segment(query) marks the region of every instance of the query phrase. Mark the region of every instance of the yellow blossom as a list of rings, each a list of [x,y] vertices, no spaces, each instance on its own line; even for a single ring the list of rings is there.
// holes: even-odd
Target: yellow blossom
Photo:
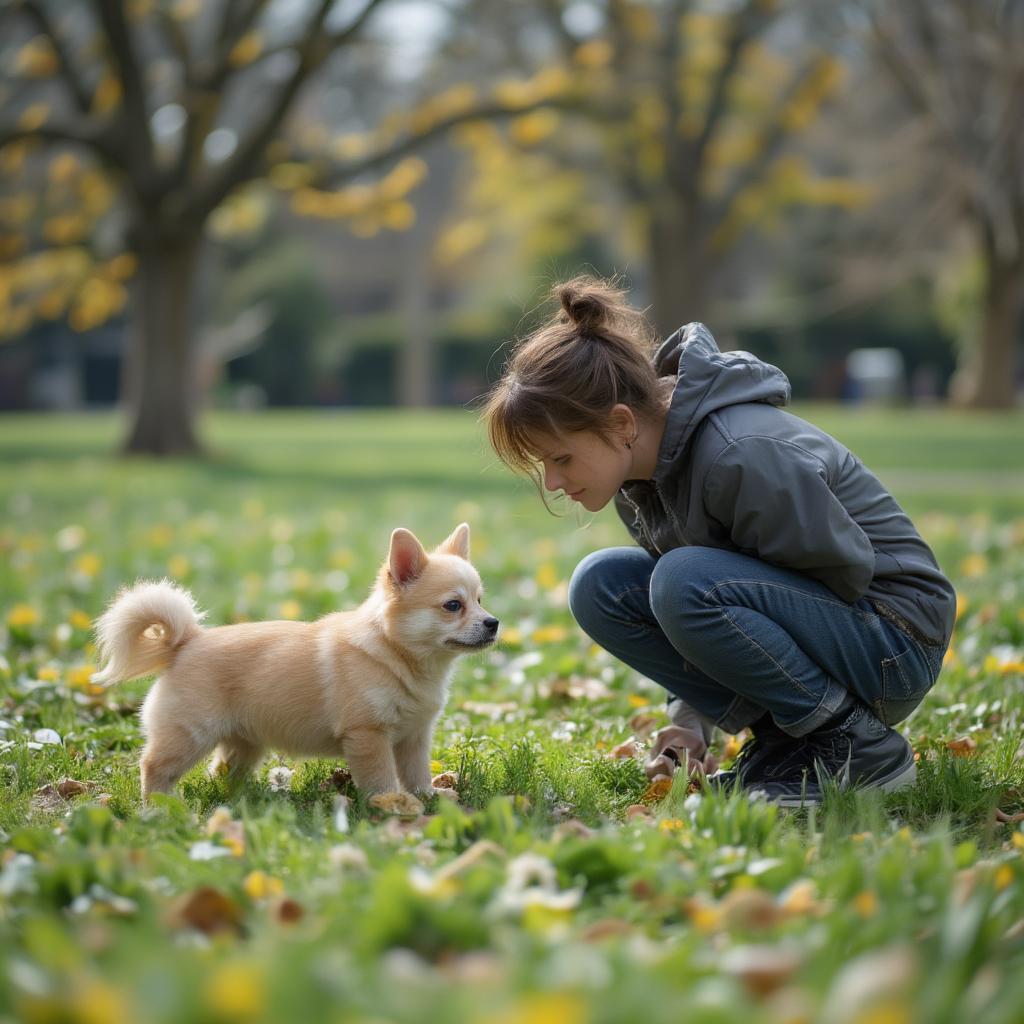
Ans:
[[[589,1018],[587,1005],[582,997],[566,992],[547,992],[532,994],[522,997],[510,1008],[496,1014],[488,1014],[488,1024],[584,1024]]]
[[[649,699],[643,696],[634,694],[627,695],[627,703],[634,708],[640,708],[647,707],[650,703]]]
[[[519,646],[522,642],[522,635],[521,630],[511,627],[502,631],[500,635],[501,641],[510,646]]]
[[[989,569],[989,564],[987,558],[982,554],[978,553],[974,553],[964,558],[960,565],[960,570],[961,574],[969,578],[977,578],[986,574]]]
[[[533,633],[532,638],[533,642],[538,644],[555,643],[562,641],[567,637],[567,631],[564,627],[556,625],[537,628]]]
[[[26,604],[16,604],[8,614],[7,619],[8,625],[12,627],[27,627],[37,624],[39,620],[39,615],[35,608]]]
[[[86,552],[75,559],[72,568],[76,572],[89,577],[95,577],[100,571],[102,564],[101,559],[94,553]]]
[[[219,967],[206,983],[204,993],[206,1005],[216,1014],[230,1018],[243,1019],[255,1017],[262,1013],[266,1003],[265,976],[263,970],[254,964],[244,963],[230,963]]]
[[[668,832],[683,829],[685,826],[685,822],[681,819],[675,818],[677,819],[664,819],[659,822],[659,826],[660,830]]]
[[[261,870],[254,870],[247,875],[243,882],[244,891],[252,900],[262,900],[282,895],[284,886],[281,880],[268,875]]]
[[[853,903],[856,910],[862,917],[867,918],[874,917],[878,910],[878,900],[876,894],[870,890],[863,890],[854,899]]]
[[[36,675],[39,680],[50,682],[55,681],[60,678],[60,670],[53,666],[47,666],[38,670]]]
[[[73,610],[69,615],[68,621],[74,628],[86,630],[92,627],[92,619],[88,614],[80,610]]]
[[[1019,831],[1015,831],[1012,838],[1013,844],[1016,849],[1024,851],[1024,832]]]
[[[958,592],[956,595],[956,608],[955,617],[957,621],[960,619],[969,606],[969,602],[966,596]]]
[[[558,576],[554,565],[549,562],[544,562],[538,567],[535,578],[539,586],[545,589],[550,589],[557,585],[558,581]]]
[[[283,619],[294,620],[300,619],[302,615],[302,607],[299,602],[293,599],[289,599],[281,603],[279,613]]]
[[[995,874],[994,883],[997,891],[1001,891],[1013,883],[1015,875],[1012,867],[1008,864],[1003,864],[997,870]]]
[[[70,686],[80,688],[95,689],[95,692],[102,692],[103,687],[97,686],[94,687],[91,681],[93,675],[97,670],[97,666],[90,664],[84,664],[69,668],[67,674],[67,681]]]
[[[80,1024],[108,1024],[112,1021],[124,1021],[138,1018],[133,1008],[128,1004],[126,995],[105,981],[90,979],[76,988],[71,1000],[73,1011],[73,1019]]]
[[[167,562],[168,574],[173,578],[179,578],[187,576],[190,570],[190,563],[187,557],[180,554],[172,556]]]

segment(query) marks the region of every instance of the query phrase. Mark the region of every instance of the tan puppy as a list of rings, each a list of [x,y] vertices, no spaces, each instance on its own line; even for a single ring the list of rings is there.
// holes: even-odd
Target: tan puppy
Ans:
[[[367,600],[357,609],[329,614],[314,622],[270,621],[203,628],[192,595],[169,581],[139,583],[122,591],[96,623],[98,649],[107,666],[92,679],[105,685],[162,672],[143,703],[141,717],[147,741],[141,759],[142,795],[170,791],[186,771],[217,747],[211,771],[226,764],[233,775],[249,772],[268,747],[301,756],[345,756],[355,784],[364,793],[431,792],[430,750],[435,723],[445,703],[454,660],[460,654],[489,646],[497,636],[498,621],[481,607],[481,580],[469,560],[469,526],[463,523],[430,555],[411,532],[400,528],[392,532],[389,555]]]

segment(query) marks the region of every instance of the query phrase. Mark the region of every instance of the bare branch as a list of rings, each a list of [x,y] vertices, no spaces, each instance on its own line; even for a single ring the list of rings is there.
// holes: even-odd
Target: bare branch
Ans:
[[[71,60],[67,49],[54,23],[44,5],[36,0],[22,0],[22,6],[27,16],[47,38],[58,60],[61,75],[69,89],[75,107],[84,113],[89,110],[91,97]]]

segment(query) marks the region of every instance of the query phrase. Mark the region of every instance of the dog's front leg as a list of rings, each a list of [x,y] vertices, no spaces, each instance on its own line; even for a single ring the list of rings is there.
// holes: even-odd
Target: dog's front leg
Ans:
[[[391,793],[401,791],[402,787],[397,773],[394,753],[390,736],[384,730],[365,728],[351,731],[342,738],[343,752],[356,787],[368,796],[380,793]]]
[[[394,745],[394,755],[399,775],[407,790],[411,792],[429,794],[433,793],[430,757],[434,724],[433,720],[424,728],[420,728],[400,738]]]

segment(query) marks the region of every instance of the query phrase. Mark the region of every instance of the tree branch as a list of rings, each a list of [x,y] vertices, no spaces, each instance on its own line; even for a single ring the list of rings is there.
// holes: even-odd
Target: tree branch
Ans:
[[[26,14],[36,25],[42,34],[46,36],[58,59],[61,74],[71,94],[75,107],[83,112],[89,112],[91,97],[73,64],[54,23],[45,7],[37,0],[22,0],[22,6]]]

